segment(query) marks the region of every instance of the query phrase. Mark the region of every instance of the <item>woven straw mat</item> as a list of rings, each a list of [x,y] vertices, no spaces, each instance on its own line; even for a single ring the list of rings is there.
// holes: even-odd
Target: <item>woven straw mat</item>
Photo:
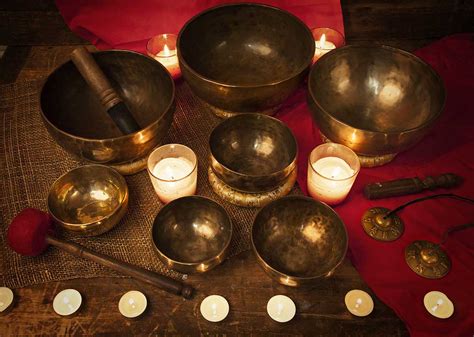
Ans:
[[[12,251],[7,245],[6,236],[8,225],[16,214],[26,207],[34,207],[46,211],[46,199],[51,184],[62,174],[84,163],[79,161],[67,153],[50,137],[42,123],[39,110],[39,82],[20,82],[12,84],[0,86],[0,148],[1,154],[0,219],[1,223],[0,234],[0,285],[16,288],[41,283],[76,278],[86,278],[106,276],[121,276],[107,268],[86,260],[74,257],[56,248],[50,248],[39,257],[23,257]],[[60,237],[83,245],[91,249],[175,278],[182,278],[181,274],[167,269],[159,260],[153,250],[149,233],[155,216],[162,206],[154,191],[146,171],[126,177],[130,194],[129,208],[125,216],[114,229],[98,237],[81,237],[65,232],[57,233]],[[186,83],[179,83],[177,87],[176,99],[177,105],[173,124],[165,141],[185,144],[194,150],[199,159],[198,176],[198,194],[209,197],[219,202],[229,213],[234,225],[234,231],[231,246],[231,256],[250,248],[250,228],[257,209],[242,208],[224,202],[212,191],[207,179],[208,157],[208,138],[212,129],[221,121],[204,108],[202,104],[191,92]],[[292,193],[298,193],[296,187]]]

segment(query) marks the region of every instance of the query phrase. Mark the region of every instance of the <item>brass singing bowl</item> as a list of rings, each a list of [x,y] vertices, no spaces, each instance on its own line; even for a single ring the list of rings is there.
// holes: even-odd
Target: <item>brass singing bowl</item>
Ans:
[[[440,115],[444,107],[446,95],[442,80],[432,68],[413,54],[396,48],[385,46],[354,46],[350,45],[329,52],[317,61],[310,72],[308,83],[308,102],[314,119],[323,134],[333,142],[344,144],[360,155],[375,156],[393,154],[406,150],[423,138]]]
[[[180,31],[177,42],[179,61],[183,76],[197,96],[214,107],[232,112],[260,112],[277,106],[295,90],[304,78],[311,64],[315,46],[310,30],[303,22],[293,15],[280,9],[260,4],[243,3],[218,6],[205,11],[190,19]]]
[[[49,192],[47,203],[48,209],[55,222],[65,229],[70,231],[89,236],[99,235],[111,229],[119,222],[126,212],[129,198],[128,188],[125,179],[114,169],[101,165],[85,165],[72,170],[58,178],[53,184]]]
[[[245,113],[234,116],[221,122],[212,132],[209,140],[211,168],[221,181],[239,191],[254,193],[274,190],[285,180],[296,167],[297,151],[297,142],[290,129],[283,123],[275,118],[260,114]]]
[[[48,77],[41,90],[41,115],[48,131],[55,141],[71,154],[91,162],[112,165],[127,163],[144,157],[163,140],[172,122],[175,108],[175,92],[174,83],[168,72],[159,62],[135,52],[115,50],[93,53],[93,57],[124,101],[142,129],[132,134],[123,135],[108,114],[96,95],[88,86],[73,63],[69,61],[59,67]]]
[[[291,286],[309,285],[319,278],[330,276],[338,265],[343,261],[348,247],[348,238],[345,226],[335,211],[324,203],[302,196],[287,196],[272,202],[260,210],[255,219],[252,228],[252,247],[258,262],[269,275],[281,284]]]
[[[184,273],[206,272],[219,264],[227,257],[232,234],[232,223],[225,209],[214,201],[205,197],[195,196],[189,196],[173,200],[161,209],[154,221],[151,232],[152,240],[156,252],[161,261],[170,268]]]

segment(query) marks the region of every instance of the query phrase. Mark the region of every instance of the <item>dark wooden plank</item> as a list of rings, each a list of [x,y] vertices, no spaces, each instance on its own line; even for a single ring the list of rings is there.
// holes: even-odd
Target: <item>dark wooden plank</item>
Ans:
[[[268,278],[257,264],[256,260],[251,252],[244,252],[205,274],[190,276],[187,281],[196,287],[197,293],[194,299],[187,301],[131,279],[96,279],[55,282],[15,290],[18,299],[14,308],[8,315],[0,317],[2,336],[17,335],[156,335],[206,335],[299,336],[408,336],[407,332],[403,324],[394,313],[374,296],[375,304],[374,312],[366,318],[353,317],[345,308],[344,297],[346,292],[355,288],[370,291],[360,278],[348,260],[341,265],[332,277],[318,281],[313,288],[293,288],[282,286]],[[86,301],[78,314],[71,318],[62,318],[53,313],[52,304],[55,295],[65,288],[74,288],[80,291]],[[117,308],[118,302],[122,294],[133,289],[142,291],[146,294],[149,304],[148,309],[142,317],[135,320],[130,320],[122,317]],[[270,319],[266,312],[267,301],[275,294],[285,294],[295,301],[297,308],[297,314],[294,320],[285,324],[276,323]],[[219,294],[227,298],[231,308],[229,316],[221,323],[209,323],[202,318],[199,311],[199,305],[203,298],[211,294]]]
[[[62,17],[57,10],[55,11],[0,11],[0,45],[7,45],[11,46],[24,45],[54,45],[77,44],[85,44],[84,40],[72,33],[65,23]]]
[[[56,11],[56,6],[54,0],[2,0],[0,3],[0,11],[26,11],[24,10],[33,11],[31,10],[40,11]]]

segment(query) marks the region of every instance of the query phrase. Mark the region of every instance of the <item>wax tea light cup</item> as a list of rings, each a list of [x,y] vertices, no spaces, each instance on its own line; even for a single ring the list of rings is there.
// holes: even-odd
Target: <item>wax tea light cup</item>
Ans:
[[[73,289],[65,289],[56,295],[53,301],[53,308],[55,312],[59,315],[64,316],[68,316],[74,314],[80,307],[82,303],[82,296],[77,290]]]
[[[128,318],[135,318],[141,315],[146,310],[147,304],[147,298],[142,292],[133,290],[126,293],[122,296],[120,300],[118,305],[120,313],[124,316]]]
[[[281,323],[285,323],[291,320],[295,316],[296,312],[296,308],[295,304],[289,297],[282,295],[276,295],[269,300],[267,304],[267,312],[270,317],[274,320]]]
[[[202,315],[207,321],[214,322],[218,322],[224,320],[227,316],[229,312],[229,305],[226,299],[219,295],[212,295],[205,298],[201,303],[200,307],[200,311]]]
[[[173,79],[178,79],[181,75],[181,71],[179,65],[176,46],[177,36],[174,34],[161,34],[153,37],[148,41],[146,48],[148,55],[156,60],[162,64],[170,73]]]
[[[366,291],[355,289],[348,292],[345,297],[345,303],[347,308],[353,315],[361,317],[369,315],[373,311],[374,303],[370,295]]]
[[[451,317],[454,311],[454,306],[451,300],[443,293],[439,291],[429,291],[424,297],[424,305],[427,311],[432,315],[438,318],[445,319]]]
[[[149,175],[154,188],[159,198],[164,204],[181,197],[195,195],[197,184],[197,166],[198,162],[195,153],[189,148],[180,144],[168,144],[157,148],[150,155],[148,159],[147,166]]]
[[[311,152],[308,162],[308,170],[307,183],[308,191],[312,198],[322,201],[330,205],[335,205],[341,203],[347,196],[360,170],[360,164],[358,156],[349,148],[343,145],[334,143],[326,143],[317,147]]]
[[[10,288],[6,287],[0,287],[0,314],[4,314],[8,312],[12,307],[13,302],[14,300],[14,296],[13,292]]]
[[[313,59],[313,63],[317,61],[320,57],[332,50],[341,47],[345,45],[345,41],[344,37],[341,33],[336,30],[329,28],[312,28],[312,34],[315,41],[315,53]]]

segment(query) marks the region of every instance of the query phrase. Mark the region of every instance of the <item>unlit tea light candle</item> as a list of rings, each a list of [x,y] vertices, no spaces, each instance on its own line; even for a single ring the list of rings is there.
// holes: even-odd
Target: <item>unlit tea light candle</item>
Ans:
[[[432,315],[438,318],[445,319],[451,317],[454,311],[454,306],[451,300],[443,293],[439,291],[432,291],[427,293],[424,297],[424,305],[427,311]]]
[[[197,157],[191,149],[181,144],[167,144],[156,149],[151,153],[148,159],[148,170],[151,181],[159,198],[163,203],[167,203],[178,198],[195,194],[197,185]]]
[[[142,292],[133,290],[126,293],[122,296],[120,300],[118,305],[120,313],[124,316],[128,318],[135,318],[141,315],[146,310],[147,304],[147,298]]]
[[[14,299],[14,295],[11,289],[6,287],[0,287],[0,313],[6,312],[8,308],[9,309],[12,304]]]
[[[200,311],[203,317],[207,320],[211,322],[218,322],[224,320],[227,316],[229,312],[229,305],[226,299],[219,295],[212,295],[205,298],[201,303],[200,307]]]
[[[313,198],[324,202],[330,205],[335,205],[343,201],[348,194],[360,169],[360,164],[357,155],[351,150],[343,145],[331,143],[327,143],[319,146],[313,150],[309,157],[308,168],[308,192]]]
[[[269,300],[267,304],[267,312],[270,317],[274,320],[278,322],[283,323],[290,321],[295,316],[296,312],[296,306],[294,302],[288,297],[283,295],[276,295]]]
[[[65,289],[56,295],[53,301],[53,308],[55,312],[59,315],[63,316],[67,316],[72,314],[76,312],[80,307],[82,303],[82,296],[77,290],[73,289]]]
[[[369,315],[373,311],[374,305],[373,301],[371,297],[367,292],[360,290],[355,289],[348,292],[345,297],[345,303],[347,308],[353,315],[362,317]]]

